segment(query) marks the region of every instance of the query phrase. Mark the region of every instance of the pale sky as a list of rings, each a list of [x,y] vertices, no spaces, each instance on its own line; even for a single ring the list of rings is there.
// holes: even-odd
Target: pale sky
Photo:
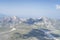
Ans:
[[[38,17],[43,16],[52,18],[56,18],[60,19],[60,0],[1,0],[3,1],[0,0],[0,13],[7,14],[5,15],[13,16],[26,17]]]

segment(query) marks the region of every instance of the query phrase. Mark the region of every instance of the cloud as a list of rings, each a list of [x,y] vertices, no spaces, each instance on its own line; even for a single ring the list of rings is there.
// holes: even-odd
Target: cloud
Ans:
[[[56,9],[60,9],[60,5],[57,4],[56,7]]]

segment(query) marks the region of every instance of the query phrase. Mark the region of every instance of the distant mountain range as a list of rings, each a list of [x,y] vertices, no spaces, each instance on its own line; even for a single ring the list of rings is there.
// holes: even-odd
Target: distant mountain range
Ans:
[[[30,25],[34,25],[34,24],[38,25],[43,24],[41,25],[45,24],[45,26],[51,25],[49,26],[55,26],[55,25],[56,24],[57,27],[58,24],[55,23],[57,23],[59,23],[60,21],[60,20],[56,19],[51,19],[46,17],[34,18],[27,18],[27,19],[16,17],[18,16],[12,16],[12,17],[2,14],[0,14],[0,23],[4,23],[7,24],[5,23],[10,24],[8,23],[13,24],[17,24],[22,23]]]
[[[50,25],[50,26],[55,26],[55,24],[56,24],[56,26],[60,24],[58,24],[60,22],[60,20],[57,19],[51,19],[46,17],[40,17],[40,18],[27,18],[28,19],[20,18],[16,16],[13,16],[11,17],[3,14],[0,14],[0,23],[5,23],[6,24],[6,23],[8,24],[11,23],[12,24],[13,23],[14,24],[24,23],[29,25],[33,25],[36,24],[36,25],[39,25],[42,24],[42,25],[45,24],[45,26]],[[57,24],[56,23],[57,23]]]
[[[22,35],[22,37],[23,39],[27,39],[28,40],[28,38],[30,38],[30,37],[36,37],[39,40],[41,39],[41,40],[55,40],[55,39],[57,40],[56,38],[58,37],[58,38],[60,38],[60,20],[57,19],[52,19],[47,17],[40,17],[40,18],[21,18],[16,16],[12,16],[11,17],[3,14],[0,14],[0,34],[4,34],[2,38],[4,37],[5,35],[9,35],[8,37],[10,38],[11,37],[11,40],[12,40],[12,37],[10,35],[13,35],[13,39],[16,37],[16,38],[21,38],[21,36],[18,35]],[[1,39],[1,36],[0,36],[0,39]],[[6,34],[7,31],[7,34]],[[25,33],[27,33],[25,34]],[[17,35],[15,36],[15,35]],[[11,31],[10,31],[11,30]],[[3,31],[3,32],[2,31]],[[50,32],[51,31],[51,32]],[[2,33],[1,32],[2,32]],[[11,33],[11,34],[10,33]],[[14,33],[14,34],[13,34]],[[21,34],[20,34],[21,33]],[[46,37],[46,38],[45,37]],[[52,38],[52,39],[51,39]]]

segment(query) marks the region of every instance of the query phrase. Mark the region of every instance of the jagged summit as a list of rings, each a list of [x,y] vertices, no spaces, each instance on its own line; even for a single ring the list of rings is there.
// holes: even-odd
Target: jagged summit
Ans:
[[[56,25],[57,20],[54,20],[46,17],[39,17],[39,18],[27,18],[26,20],[25,18],[21,18],[16,16],[9,17],[9,16],[7,17],[7,16],[4,16],[4,18],[0,19],[0,22],[2,24],[2,27],[3,25],[18,25],[18,24],[27,24],[27,25],[39,25],[39,26],[41,25],[41,26],[45,26],[46,28],[55,28],[56,27],[55,25]],[[59,25],[57,24],[57,25]],[[54,26],[55,26],[55,27]]]
[[[11,16],[13,17],[6,16],[2,14],[0,15],[4,17],[3,18],[2,20],[9,21],[7,20],[12,21],[12,20],[15,21],[24,21],[25,23],[34,24],[34,22],[37,22],[42,21],[47,19],[45,17],[35,18],[30,18],[26,19],[24,18],[20,18],[16,16]],[[0,21],[1,19],[3,17],[0,17]]]

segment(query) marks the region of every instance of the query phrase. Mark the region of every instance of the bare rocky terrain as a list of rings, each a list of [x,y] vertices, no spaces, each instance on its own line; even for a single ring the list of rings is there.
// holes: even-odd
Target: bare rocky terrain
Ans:
[[[44,17],[37,18],[33,19],[35,18],[29,18],[25,19],[14,16],[12,17],[2,17],[2,19],[0,19],[0,40],[60,40],[60,20],[52,19]]]

